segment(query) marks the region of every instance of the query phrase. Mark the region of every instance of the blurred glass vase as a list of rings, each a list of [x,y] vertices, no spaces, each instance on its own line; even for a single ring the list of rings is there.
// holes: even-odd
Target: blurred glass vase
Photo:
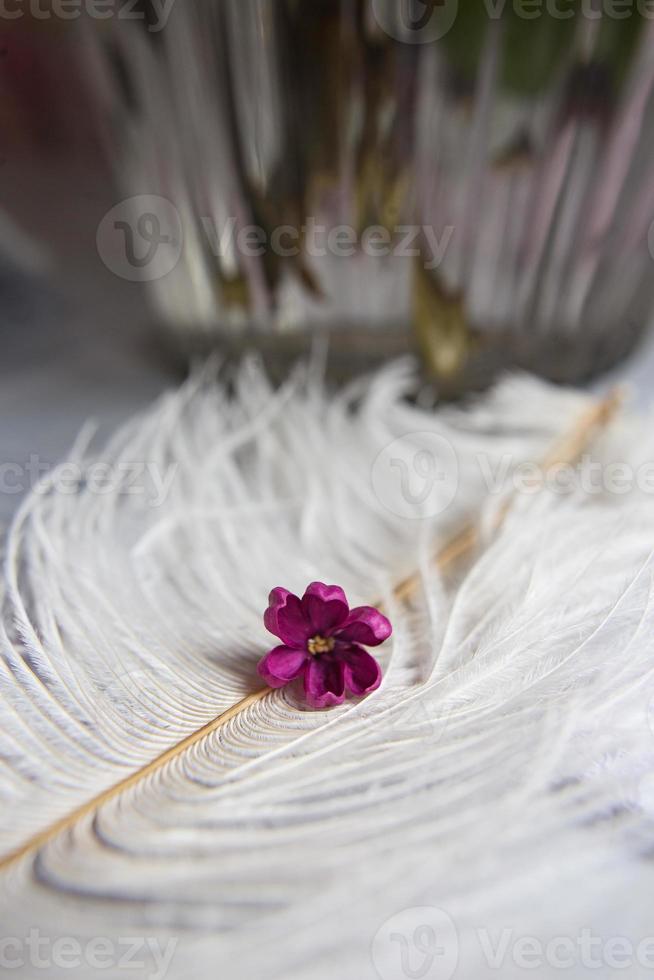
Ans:
[[[324,330],[341,365],[364,364],[418,345],[430,370],[455,391],[479,383],[505,364],[518,364],[562,380],[577,381],[613,364],[630,349],[652,311],[654,280],[648,237],[654,202],[654,26],[635,3],[625,18],[589,0],[549,5],[438,0],[183,0],[162,24],[162,6],[144,1],[140,19],[94,22],[90,64],[124,201],[98,234],[98,246],[126,277],[146,282],[160,323],[187,350],[256,344],[287,357]]]

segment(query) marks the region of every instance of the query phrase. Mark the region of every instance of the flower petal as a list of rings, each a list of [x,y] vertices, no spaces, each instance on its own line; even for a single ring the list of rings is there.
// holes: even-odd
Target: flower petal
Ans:
[[[380,666],[376,659],[361,647],[354,645],[344,650],[340,650],[339,655],[344,659],[344,677],[346,686],[354,695],[359,696],[369,693],[379,687],[382,675]]]
[[[372,606],[360,606],[351,610],[346,622],[336,632],[337,639],[355,643],[361,643],[367,646],[375,646],[380,644],[392,634],[392,627],[387,617]]]
[[[293,647],[304,647],[306,641],[314,632],[300,600],[296,595],[281,587],[277,587],[270,591],[268,608],[264,614],[264,624],[269,631],[280,638],[284,644]]]
[[[286,646],[278,646],[265,655],[259,663],[257,670],[270,687],[277,688],[283,686],[298,676],[302,671],[309,655],[306,650],[293,648]]]
[[[322,635],[328,635],[346,620],[349,612],[349,606],[343,589],[335,585],[329,585],[319,582],[312,582],[305,591],[302,601],[302,605],[306,615],[310,622],[314,633]]]
[[[331,656],[323,656],[321,657],[312,657],[306,668],[304,681],[306,698],[309,704],[317,708],[340,704],[345,700],[345,686],[344,679],[345,663]]]

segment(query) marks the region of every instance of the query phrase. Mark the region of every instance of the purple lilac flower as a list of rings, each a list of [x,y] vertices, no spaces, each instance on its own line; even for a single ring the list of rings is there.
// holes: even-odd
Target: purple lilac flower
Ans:
[[[358,697],[377,689],[381,681],[380,665],[361,645],[378,646],[391,635],[392,628],[388,619],[373,606],[361,606],[350,610],[344,591],[338,586],[314,582],[309,585],[301,598],[280,587],[272,589],[264,619],[265,627],[281,640],[282,644],[269,651],[258,664],[258,672],[271,687],[279,688],[303,675],[306,699],[311,706],[318,708],[343,703],[347,690]]]

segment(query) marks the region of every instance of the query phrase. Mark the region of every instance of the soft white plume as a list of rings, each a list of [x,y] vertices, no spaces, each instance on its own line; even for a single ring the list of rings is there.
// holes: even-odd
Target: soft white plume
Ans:
[[[382,687],[367,699],[324,712],[306,711],[292,690],[276,692],[66,833],[6,871],[0,883],[3,928],[25,960],[15,976],[35,975],[24,941],[31,929],[80,942],[142,936],[140,976],[257,978],[405,978],[401,935],[416,971],[432,947],[410,947],[424,907],[439,908],[447,949],[439,977],[522,976],[513,956],[516,938],[576,935],[591,926],[601,935],[648,935],[643,906],[652,883],[643,861],[652,820],[646,802],[654,748],[646,710],[654,691],[654,668],[650,651],[653,531],[648,493],[518,493],[500,533],[487,519],[485,548],[467,567],[441,579],[429,557],[496,490],[486,509],[495,512],[517,463],[538,459],[588,404],[586,396],[517,376],[467,408],[420,409],[404,398],[414,379],[404,363],[331,396],[314,370],[304,367],[275,392],[257,366],[247,364],[229,393],[206,371],[125,428],[99,456],[80,450],[81,481],[65,494],[57,473],[25,503],[7,537],[0,670],[0,852],[4,853],[141,766],[259,686],[255,663],[272,643],[261,622],[268,591],[277,584],[299,591],[312,579],[341,583],[353,602],[385,600],[395,633],[380,653],[386,672]],[[398,438],[429,449],[435,435],[452,445],[458,464],[457,494],[442,511],[451,488],[446,479],[410,518],[379,475],[379,455]],[[595,460],[648,458],[632,424],[600,444]],[[108,973],[83,952],[78,972],[50,958],[50,976],[124,976],[114,957]],[[418,567],[422,580],[408,604],[393,599],[393,584]],[[499,975],[491,962],[510,928]],[[536,976],[560,974],[546,958]],[[575,977],[587,970],[578,954]]]

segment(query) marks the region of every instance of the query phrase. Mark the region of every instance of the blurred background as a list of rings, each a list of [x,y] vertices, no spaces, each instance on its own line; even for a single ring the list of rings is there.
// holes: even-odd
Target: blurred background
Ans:
[[[328,351],[328,370],[335,384],[403,353],[417,356],[423,377],[442,396],[455,398],[487,385],[506,367],[518,366],[565,384],[587,384],[617,377],[634,379],[646,400],[651,378],[650,325],[654,308],[654,0],[261,0],[2,0],[0,7],[0,336],[0,521],[12,513],[26,488],[16,474],[49,466],[68,451],[83,422],[92,417],[105,433],[184,375],[189,363],[218,350],[228,362],[248,350],[258,350],[278,378],[316,342]]]

